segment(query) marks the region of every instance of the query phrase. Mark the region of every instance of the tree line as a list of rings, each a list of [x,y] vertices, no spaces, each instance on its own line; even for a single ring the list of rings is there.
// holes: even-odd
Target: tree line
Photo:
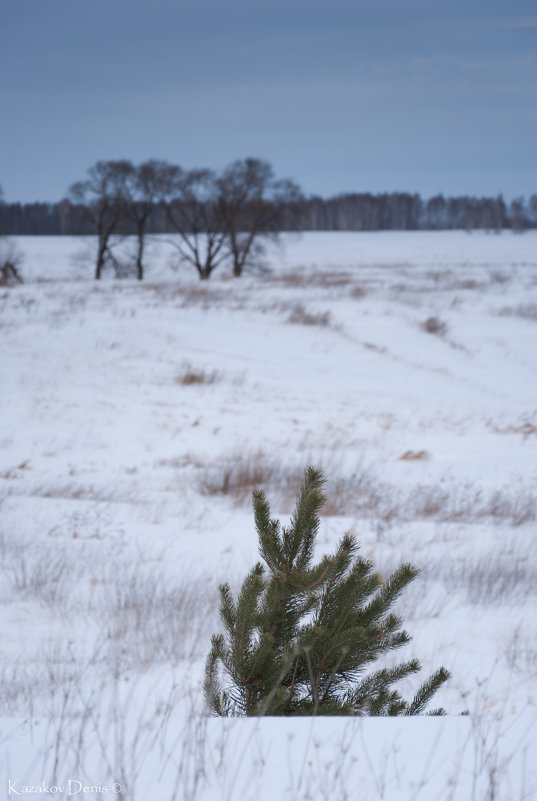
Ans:
[[[73,184],[60,203],[7,203],[0,199],[0,232],[12,235],[97,235],[95,278],[100,278],[105,267],[112,266],[118,274],[125,268],[118,261],[113,246],[121,236],[134,235],[137,243],[134,270],[139,279],[143,278],[146,235],[160,233],[175,234],[182,260],[192,265],[202,279],[207,279],[222,261],[231,261],[234,276],[240,276],[247,266],[255,262],[264,238],[285,231],[342,231],[480,229],[498,232],[507,228],[518,232],[537,227],[537,194],[527,200],[521,197],[508,204],[501,198],[445,197],[441,194],[426,200],[412,193],[349,193],[327,198],[304,195],[298,185],[289,179],[277,179],[270,163],[260,159],[249,158],[235,161],[219,172],[207,169],[187,170],[165,161],[151,160],[135,166],[129,160],[101,161],[89,168],[85,178]]]
[[[521,196],[507,204],[502,196],[477,198],[468,196],[446,197],[440,194],[424,201],[419,194],[401,193],[349,193],[330,198],[311,197],[304,202],[302,212],[302,227],[307,230],[337,230],[360,231],[393,230],[463,230],[470,231],[476,229],[499,232],[504,229],[519,231],[537,227],[537,195],[533,195],[527,200]]]

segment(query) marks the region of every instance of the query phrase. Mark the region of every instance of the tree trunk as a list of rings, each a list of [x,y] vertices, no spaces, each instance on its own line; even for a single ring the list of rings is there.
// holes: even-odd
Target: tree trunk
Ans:
[[[243,266],[239,259],[235,258],[234,257],[233,270],[233,276],[236,277],[241,277],[242,273],[242,268]]]
[[[209,280],[211,274],[214,268],[211,259],[209,255],[207,255],[205,262],[201,264],[201,260],[196,259],[196,266],[199,272],[200,280]]]
[[[144,240],[144,224],[140,223],[138,226],[138,249],[136,265],[137,273],[137,279],[142,281],[143,277],[143,265],[142,258],[143,260]]]
[[[101,241],[99,242],[95,276],[95,280],[100,280],[105,261],[105,256],[107,248],[106,244]]]

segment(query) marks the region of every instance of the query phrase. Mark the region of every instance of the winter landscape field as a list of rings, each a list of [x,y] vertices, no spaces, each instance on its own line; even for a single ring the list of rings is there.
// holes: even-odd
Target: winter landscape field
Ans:
[[[415,801],[530,801],[537,798],[536,680],[537,676],[537,232],[492,234],[455,232],[290,233],[268,248],[262,269],[233,280],[224,266],[203,283],[189,267],[178,265],[174,244],[154,236],[147,255],[146,280],[92,280],[91,241],[66,237],[19,237],[24,284],[0,289],[0,570],[0,732],[1,796],[120,798],[132,801],[273,801]],[[426,675],[443,664],[453,675],[434,701],[450,713],[444,718],[214,718],[207,716],[200,684],[211,635],[218,630],[218,584],[228,580],[235,590],[258,557],[250,500],[253,488],[262,488],[281,519],[289,515],[305,466],[322,467],[328,482],[318,553],[330,551],[349,528],[383,576],[407,560],[422,571],[397,605],[413,640],[397,658],[419,657]],[[409,697],[419,680],[408,680],[404,687]]]

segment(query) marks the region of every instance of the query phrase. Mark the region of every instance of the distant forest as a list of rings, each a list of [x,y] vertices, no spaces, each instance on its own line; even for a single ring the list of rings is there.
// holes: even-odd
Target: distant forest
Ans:
[[[470,231],[476,229],[495,231],[510,229],[520,232],[537,226],[537,195],[532,195],[529,199],[519,198],[507,204],[501,196],[495,198],[462,196],[458,197],[445,197],[441,194],[424,201],[418,194],[398,193],[377,194],[365,193],[349,193],[327,198],[312,196],[293,201],[288,208],[280,209],[279,230],[331,231],[442,230],[460,229]],[[0,203],[0,231],[10,235],[88,235],[96,232],[85,205],[66,199],[56,203],[37,202],[31,203]],[[174,233],[164,203],[153,201],[147,223],[147,233]],[[135,224],[125,222],[122,233],[135,233]]]
[[[181,166],[153,159],[135,166],[130,160],[99,161],[89,168],[85,178],[73,184],[61,203],[5,203],[0,190],[0,239],[5,250],[9,235],[96,235],[95,279],[99,280],[107,267],[111,267],[118,278],[134,275],[140,280],[144,279],[147,236],[153,234],[174,234],[181,261],[196,269],[201,280],[207,280],[218,266],[225,262],[231,263],[233,276],[240,277],[246,268],[256,266],[265,239],[287,231],[350,231],[479,229],[498,232],[506,228],[518,232],[537,227],[537,195],[515,199],[508,206],[502,198],[444,197],[440,195],[425,201],[416,193],[349,193],[326,199],[314,196],[307,197],[293,180],[277,178],[270,162],[254,158],[238,159],[219,172],[208,169],[184,170]],[[126,234],[137,238],[136,257],[129,264],[119,257],[117,245]],[[14,257],[9,252],[0,268],[19,280]]]
[[[203,230],[215,237],[215,258],[221,247],[219,235],[236,238],[241,230],[254,238],[267,234],[288,231],[471,230],[478,229],[498,232],[505,228],[520,232],[537,226],[537,195],[516,198],[507,204],[502,197],[444,197],[441,193],[424,201],[418,193],[346,193],[331,197],[307,196],[293,180],[276,178],[271,163],[260,158],[238,159],[219,172],[205,168],[185,170],[179,165],[152,159],[136,166],[130,160],[100,161],[88,169],[86,177],[71,185],[62,201],[55,203],[40,202],[28,203],[6,202],[0,186],[0,235],[99,235],[105,251],[111,234],[136,234],[141,242],[146,234],[177,233],[184,237]]]

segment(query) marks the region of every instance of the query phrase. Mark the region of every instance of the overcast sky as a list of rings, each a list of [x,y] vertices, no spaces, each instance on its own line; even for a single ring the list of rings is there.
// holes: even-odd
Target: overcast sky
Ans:
[[[6,200],[59,200],[97,159],[131,158],[135,163],[155,156],[186,166],[220,167],[237,157],[255,156],[271,160],[279,176],[295,178],[307,193],[332,194],[347,191],[416,191],[421,193],[526,195],[537,192],[537,7],[534,0],[295,0],[0,0],[0,179]]]

